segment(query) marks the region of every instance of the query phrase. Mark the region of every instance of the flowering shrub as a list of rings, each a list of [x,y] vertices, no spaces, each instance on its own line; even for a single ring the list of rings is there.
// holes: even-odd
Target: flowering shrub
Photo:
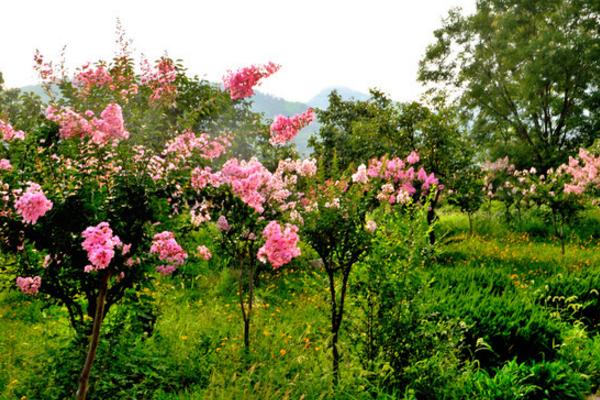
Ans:
[[[304,197],[298,211],[304,223],[299,227],[302,238],[310,244],[321,258],[329,283],[331,315],[331,341],[333,356],[333,371],[335,383],[339,378],[339,359],[338,338],[344,315],[345,303],[349,277],[353,267],[370,248],[373,235],[377,228],[376,222],[369,219],[369,215],[378,207],[390,207],[423,206],[423,200],[431,192],[437,190],[438,180],[433,174],[429,174],[422,168],[415,170],[419,158],[416,153],[411,153],[406,160],[397,157],[373,159],[367,165],[360,165],[349,178],[343,177],[336,181],[328,180],[322,183],[313,183]]]
[[[249,348],[249,334],[254,298],[254,289],[263,265],[270,264],[273,269],[277,269],[287,264],[300,255],[298,229],[295,225],[287,223],[282,228],[281,221],[292,220],[297,213],[296,208],[303,193],[296,191],[299,181],[314,175],[317,169],[314,160],[282,160],[274,172],[269,171],[261,162],[254,158],[247,161],[232,158],[225,162],[221,169],[215,171],[209,167],[193,169],[191,179],[191,189],[195,192],[201,205],[197,208],[198,213],[191,215],[193,225],[213,220],[221,233],[220,250],[231,260],[229,266],[239,271],[238,290],[241,311],[244,324],[244,344],[247,352]],[[201,257],[207,259],[212,256],[208,248],[197,248]],[[209,202],[204,196],[202,190],[208,191]]]
[[[483,168],[486,173],[484,188],[489,198],[498,198],[504,202],[507,215],[510,215],[510,208],[514,207],[519,211],[522,206],[528,207],[537,206],[543,211],[554,229],[555,235],[559,238],[563,254],[565,250],[566,229],[574,220],[578,212],[583,209],[585,202],[584,193],[588,188],[593,191],[596,184],[595,165],[600,158],[595,158],[586,151],[582,149],[579,154],[583,164],[579,165],[579,160],[569,157],[569,164],[563,164],[555,169],[551,168],[544,173],[539,173],[535,168],[516,170],[509,162],[507,157],[492,163],[486,163]]]
[[[66,307],[71,324],[79,336],[90,335],[89,349],[79,382],[78,399],[85,399],[87,384],[99,339],[101,324],[113,305],[117,304],[127,292],[151,287],[153,278],[174,273],[186,260],[188,254],[177,242],[173,233],[163,228],[179,227],[181,213],[194,209],[199,216],[205,211],[200,204],[189,203],[188,190],[200,198],[205,198],[201,188],[192,184],[195,169],[210,170],[209,164],[221,165],[219,159],[231,147],[231,136],[193,132],[202,127],[205,119],[221,125],[220,113],[239,117],[228,96],[217,88],[185,77],[174,62],[164,57],[159,60],[155,70],[142,67],[141,75],[136,73],[132,58],[124,45],[112,61],[83,65],[72,77],[37,53],[35,57],[36,68],[51,96],[45,120],[26,133],[15,128],[8,122],[0,121],[0,134],[7,150],[0,164],[0,245],[17,260],[13,272],[20,291]],[[207,110],[206,105],[214,103],[215,96],[223,106]],[[199,253],[205,259],[210,258],[210,251],[205,249]],[[248,113],[246,106],[239,106],[239,113]],[[54,86],[60,91],[60,97],[56,96]]]

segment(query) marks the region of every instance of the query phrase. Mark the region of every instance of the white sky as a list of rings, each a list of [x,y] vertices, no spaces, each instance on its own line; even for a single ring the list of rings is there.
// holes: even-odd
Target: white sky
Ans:
[[[279,0],[160,1],[106,0],[53,0],[49,1],[10,0],[0,3],[0,69],[9,88],[38,83],[32,68],[34,51],[37,47],[48,58],[57,60],[63,45],[67,46],[67,66],[71,69],[85,62],[111,58],[114,52],[116,17],[120,18],[128,35],[133,41],[134,55],[144,53],[151,61],[167,51],[172,58],[181,58],[190,72],[214,81],[220,80],[225,71],[250,64],[271,61],[282,64],[283,68],[261,85],[260,90],[289,100],[306,101],[325,87],[344,86],[365,92],[371,87],[377,87],[388,93],[395,99],[404,101],[418,98],[422,89],[416,81],[417,64],[427,45],[433,41],[433,32],[451,7],[459,6],[468,12],[474,11],[475,0],[305,0],[301,1]]]

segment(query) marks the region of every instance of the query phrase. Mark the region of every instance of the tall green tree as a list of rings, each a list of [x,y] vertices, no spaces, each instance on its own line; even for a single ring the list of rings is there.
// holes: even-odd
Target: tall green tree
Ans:
[[[419,79],[436,92],[449,92],[458,97],[460,106],[467,116],[472,133],[476,139],[488,145],[491,158],[508,154],[518,166],[534,165],[544,169],[564,161],[568,154],[579,146],[588,146],[600,133],[600,3],[596,0],[478,0],[475,14],[465,15],[458,9],[451,10],[440,28],[434,32],[436,39],[428,48],[419,68]]]
[[[4,88],[4,81],[2,73],[0,71],[0,119],[9,122],[18,129],[28,131],[39,124],[43,120],[42,107],[43,103],[39,96],[35,94],[22,91],[18,89],[10,89]]]
[[[396,154],[405,153],[410,146],[401,133],[399,125],[398,112],[393,101],[382,92],[372,89],[370,93],[370,98],[366,100],[345,100],[334,90],[329,96],[329,105],[326,110],[316,110],[321,126],[316,136],[312,136],[309,141],[310,146],[314,148],[314,156],[319,159],[327,175],[336,175],[337,171],[343,171],[353,164],[366,163],[370,158],[386,154]]]

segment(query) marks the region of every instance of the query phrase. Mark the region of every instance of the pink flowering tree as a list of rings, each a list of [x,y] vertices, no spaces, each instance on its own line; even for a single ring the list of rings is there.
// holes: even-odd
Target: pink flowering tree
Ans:
[[[280,162],[278,167],[273,173],[256,159],[244,161],[233,158],[226,162],[220,170],[214,171],[209,167],[197,168],[192,172],[191,186],[197,193],[200,204],[191,215],[192,223],[196,225],[209,221],[214,222],[221,233],[220,242],[220,252],[228,261],[229,267],[236,271],[238,278],[238,290],[240,309],[243,321],[244,343],[245,351],[249,351],[251,322],[253,311],[255,289],[259,273],[267,268],[276,270],[287,264],[300,255],[298,229],[297,225],[299,214],[296,210],[298,203],[302,196],[296,189],[301,180],[308,179],[316,174],[315,162],[310,160],[295,160],[287,159]],[[204,195],[208,190],[208,196]]]
[[[379,207],[403,207],[421,201],[426,194],[435,192],[438,184],[438,179],[432,174],[416,166],[419,160],[417,153],[411,153],[408,159],[392,158],[384,158],[370,160],[369,165],[360,165],[352,174],[335,181],[328,180],[320,184],[315,183],[302,200],[300,211],[303,221],[300,230],[303,240],[307,241],[319,255],[329,282],[329,299],[331,314],[331,341],[334,384],[338,382],[340,371],[340,355],[338,345],[340,331],[343,322],[349,278],[354,265],[370,250],[373,234],[377,228],[376,222],[369,219],[370,214]]]
[[[221,125],[220,115],[230,120],[248,108],[242,105],[234,107],[227,94],[210,85],[198,85],[196,81],[185,76],[181,67],[165,57],[136,69],[125,45],[112,61],[85,65],[70,74],[36,54],[35,65],[52,98],[43,122],[30,131],[24,132],[16,128],[7,120],[0,121],[0,138],[6,151],[0,155],[0,246],[15,259],[9,270],[15,277],[15,286],[24,293],[66,307],[70,322],[79,339],[89,335],[89,346],[78,384],[77,399],[85,399],[88,389],[88,381],[106,314],[130,292],[152,287],[153,279],[174,273],[188,259],[188,253],[178,241],[186,230],[178,230],[181,213],[191,212],[200,219],[202,208],[187,197],[195,169],[209,170],[231,147],[231,135],[198,133],[197,128]],[[163,133],[147,143],[144,130]],[[205,259],[210,256],[210,250],[203,248],[194,253]],[[224,104],[222,108],[206,109],[207,104],[214,105],[216,99]],[[202,190],[194,188],[195,195],[203,199]],[[54,96],[57,87],[62,96]]]
[[[588,198],[596,201],[600,188],[600,178],[598,172],[600,168],[600,156],[595,156],[585,149],[580,149],[577,158],[570,156],[567,163],[561,165],[555,170],[551,169],[547,171],[546,175],[530,176],[536,189],[532,196],[537,203],[546,206],[550,211],[551,220],[556,234],[560,240],[562,253],[565,254],[565,228],[568,228],[576,217],[578,212],[584,208]]]
[[[538,171],[533,167],[529,169],[517,170],[509,163],[507,158],[483,165],[486,176],[484,190],[490,198],[496,198],[505,204],[507,215],[513,207],[519,216],[522,207],[538,207],[551,225],[561,245],[561,252],[565,253],[566,232],[575,219],[578,212],[584,208],[586,199],[583,193],[594,184],[587,181],[587,177],[594,176],[587,171],[581,173],[580,164],[580,160],[570,157],[568,164],[562,164],[557,169],[550,168],[545,173]],[[589,164],[593,172],[594,158],[584,151],[581,163],[584,170]]]

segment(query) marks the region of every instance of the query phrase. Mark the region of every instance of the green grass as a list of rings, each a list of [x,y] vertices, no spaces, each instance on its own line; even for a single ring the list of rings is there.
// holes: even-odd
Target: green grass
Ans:
[[[179,399],[349,399],[386,398],[380,377],[389,372],[383,364],[374,371],[366,371],[356,344],[358,320],[363,316],[354,301],[349,302],[341,339],[342,377],[339,388],[332,388],[331,363],[329,348],[329,307],[325,275],[303,259],[292,268],[261,277],[252,324],[250,354],[243,353],[242,327],[234,272],[219,268],[217,263],[189,266],[184,277],[161,278],[154,293],[159,314],[153,336],[121,343],[119,338],[106,339],[94,368],[91,398],[111,390],[111,385],[122,385],[118,398]],[[600,247],[597,240],[576,238],[566,246],[566,254],[562,255],[558,244],[550,238],[534,237],[526,232],[513,232],[496,219],[488,220],[484,214],[476,216],[475,235],[469,235],[466,216],[447,210],[437,227],[440,243],[438,261],[421,271],[427,285],[420,290],[418,299],[406,299],[430,317],[414,322],[422,329],[430,329],[425,323],[457,329],[456,361],[448,361],[441,350],[415,355],[420,360],[404,372],[415,380],[411,386],[417,395],[429,384],[418,380],[444,365],[456,372],[444,386],[478,391],[472,398],[483,398],[505,386],[524,381],[533,368],[568,377],[557,383],[558,394],[577,389],[583,397],[600,385],[600,341],[592,322],[597,305],[593,290],[600,268]],[[64,310],[55,306],[44,309],[41,301],[23,296],[13,290],[0,292],[0,399],[36,398],[27,394],[32,382],[54,382],[49,378],[38,374],[45,369],[51,376],[66,360],[56,358],[73,338]],[[522,361],[512,346],[528,346],[546,340],[537,332],[546,332],[551,341],[547,351],[555,361],[538,359],[541,353]],[[557,298],[562,294],[571,301],[546,302],[548,293]],[[388,392],[389,398],[403,398],[404,389],[396,393]],[[494,351],[493,358],[480,356],[486,351]]]

